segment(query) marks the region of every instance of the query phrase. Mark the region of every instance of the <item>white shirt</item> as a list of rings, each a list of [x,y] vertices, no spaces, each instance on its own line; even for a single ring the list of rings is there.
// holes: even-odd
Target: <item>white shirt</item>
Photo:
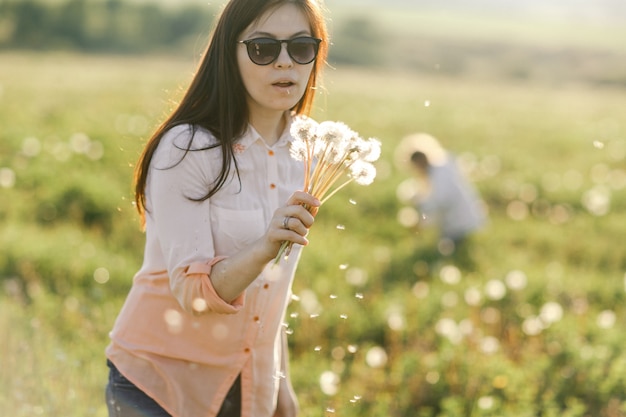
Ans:
[[[453,157],[449,156],[443,165],[431,165],[428,170],[429,194],[417,202],[419,208],[424,218],[425,224],[437,224],[440,228],[442,237],[454,240],[460,239],[483,226],[485,219],[485,214],[479,196],[473,187],[460,172]]]
[[[224,398],[237,375],[241,374],[242,392],[242,417],[271,417],[274,411],[280,375],[281,349],[280,327],[283,322],[301,246],[295,244],[289,258],[274,266],[270,263],[244,293],[230,304],[218,297],[209,278],[211,266],[223,258],[234,254],[261,236],[266,230],[275,210],[284,204],[293,192],[303,187],[303,165],[289,156],[289,124],[275,145],[269,147],[251,126],[234,147],[240,178],[234,171],[219,192],[205,201],[192,201],[188,197],[199,198],[205,195],[221,168],[221,152],[220,147],[199,151],[217,142],[207,130],[197,129],[190,152],[185,151],[191,138],[190,126],[176,126],[165,134],[152,159],[146,189],[146,242],[143,266],[134,277],[133,286],[111,334],[111,343],[107,348],[107,356],[126,377],[147,393],[174,417],[211,417],[216,415]]]

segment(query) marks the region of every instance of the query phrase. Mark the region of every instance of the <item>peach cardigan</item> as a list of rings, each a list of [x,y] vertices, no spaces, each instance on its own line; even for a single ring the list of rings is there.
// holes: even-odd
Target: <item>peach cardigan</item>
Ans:
[[[281,371],[281,329],[301,248],[295,244],[289,259],[273,267],[270,263],[248,289],[229,305],[217,295],[209,278],[211,266],[220,260],[237,252],[264,233],[275,210],[284,204],[291,193],[303,186],[303,166],[289,156],[289,125],[276,145],[269,147],[251,126],[234,148],[241,182],[234,173],[217,195],[201,202],[190,201],[187,197],[202,197],[216,177],[221,163],[220,149],[197,150],[216,143],[215,138],[207,131],[198,129],[193,139],[192,151],[184,153],[192,134],[189,125],[174,127],[164,136],[152,160],[146,192],[147,198],[146,241],[143,265],[134,277],[132,288],[110,334],[111,342],[105,354],[126,377],[151,396],[174,417],[214,417],[219,410],[223,399],[237,376],[241,373],[242,395],[242,417],[273,417]]]

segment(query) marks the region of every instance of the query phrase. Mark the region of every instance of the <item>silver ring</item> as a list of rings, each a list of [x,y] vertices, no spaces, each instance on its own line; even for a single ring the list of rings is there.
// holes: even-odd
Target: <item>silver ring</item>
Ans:
[[[284,229],[289,229],[288,224],[289,221],[291,217],[287,216],[285,216],[283,221],[282,225]]]

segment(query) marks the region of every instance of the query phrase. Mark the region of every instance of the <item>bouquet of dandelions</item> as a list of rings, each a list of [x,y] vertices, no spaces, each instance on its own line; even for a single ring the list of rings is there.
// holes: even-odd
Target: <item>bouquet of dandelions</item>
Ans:
[[[294,119],[290,131],[295,140],[291,143],[290,153],[293,158],[304,162],[304,185],[303,190],[317,198],[323,204],[340,190],[353,181],[360,185],[368,185],[372,183],[376,175],[376,170],[373,164],[380,157],[381,151],[381,143],[375,138],[364,139],[342,122],[327,121],[319,123],[307,117],[299,116]],[[284,241],[273,263],[277,264],[284,255],[285,259],[289,255],[293,242]]]

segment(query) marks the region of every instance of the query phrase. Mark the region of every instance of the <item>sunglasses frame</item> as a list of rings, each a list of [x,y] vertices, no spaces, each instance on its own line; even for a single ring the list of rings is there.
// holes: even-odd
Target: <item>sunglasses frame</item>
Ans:
[[[322,41],[321,39],[308,36],[301,36],[291,39],[278,39],[267,37],[260,37],[239,41],[237,42],[240,44],[245,44],[249,58],[254,64],[262,66],[270,65],[277,60],[281,53],[283,44],[287,45],[286,49],[289,56],[294,62],[300,65],[307,65],[314,61],[317,57],[319,50],[319,46]],[[260,40],[270,40],[269,44],[279,44],[280,46],[276,55],[272,60],[266,63],[257,63],[253,57],[250,44]],[[307,62],[300,62],[291,54],[290,47],[293,42],[302,39],[313,40],[314,52],[313,58]]]

